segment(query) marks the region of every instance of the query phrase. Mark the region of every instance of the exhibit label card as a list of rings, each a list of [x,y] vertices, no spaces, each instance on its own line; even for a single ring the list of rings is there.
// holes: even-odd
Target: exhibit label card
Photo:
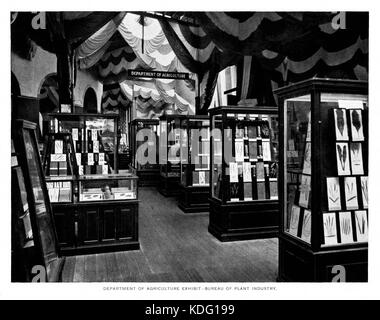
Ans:
[[[88,163],[89,165],[93,165],[94,163],[94,154],[92,153],[88,153]]]
[[[300,190],[299,205],[305,208],[308,208],[309,206],[309,201],[311,189],[311,177],[307,175],[301,175],[301,183]]]
[[[298,228],[300,212],[300,207],[293,205],[291,209],[290,222],[289,229],[289,233],[292,235],[297,236],[298,232]]]
[[[63,152],[63,141],[61,140],[55,140],[54,151],[55,154],[62,154]]]
[[[351,216],[351,212],[339,212],[340,228],[341,239],[341,243],[345,244],[348,243],[353,243],[353,232]]]
[[[357,190],[356,177],[345,177],[345,192],[346,206],[346,210],[353,210],[358,209],[358,201]]]
[[[243,162],[243,181],[246,182],[252,182],[251,167],[251,163],[247,162]]]
[[[230,162],[229,168],[230,170],[230,181],[231,183],[235,183],[238,182],[238,166],[236,162]]]
[[[361,110],[359,110],[353,109],[355,110],[350,110],[350,117],[351,129],[352,141],[364,141],[363,125],[362,118],[362,114]]]
[[[76,158],[77,164],[79,167],[82,163],[81,162],[81,155],[82,157],[81,153],[77,153],[75,154]]]
[[[92,140],[91,138],[92,141],[96,141],[98,140],[98,136],[97,133],[98,133],[97,129],[91,129],[91,136]]]
[[[99,158],[98,163],[100,164],[104,164],[105,160],[105,154],[103,153],[99,153]]]
[[[103,176],[104,174],[108,174],[108,165],[102,165],[103,170],[102,171]]]
[[[304,215],[302,224],[301,239],[302,239],[306,242],[310,243],[311,239],[311,211],[309,210],[304,210]]]
[[[78,130],[78,128],[72,128],[72,137],[73,141],[77,141],[79,137]]]
[[[368,208],[368,178],[367,176],[363,176],[362,178],[361,176],[361,188],[362,196],[363,208]]]
[[[50,157],[51,162],[66,162],[66,154],[51,154]]]
[[[347,141],[349,140],[347,123],[346,110],[344,109],[334,109],[334,116],[335,126],[336,140],[339,141]]]
[[[327,184],[326,182],[327,187],[328,207],[329,211],[340,211],[341,209],[341,204],[340,189],[339,178],[337,177],[328,177],[327,179],[326,177]]]
[[[368,226],[367,211],[363,210],[359,210],[361,211],[355,211],[355,217],[356,229],[357,241],[360,242],[368,242]]]
[[[235,158],[236,162],[243,162],[244,160],[244,142],[242,141],[236,141],[235,144]]]
[[[352,174],[353,175],[363,175],[364,173],[363,165],[362,150],[362,144],[360,143],[350,143],[351,166]]]
[[[95,153],[99,153],[99,141],[93,141],[93,152]]]
[[[270,142],[268,141],[262,141],[263,156],[263,160],[266,161],[271,161],[271,153]]]
[[[363,102],[359,100],[338,100],[338,102],[339,108],[350,109],[363,109]]]
[[[337,172],[339,176],[349,175],[351,174],[350,167],[348,149],[348,143],[336,143],[336,152],[337,168]]]
[[[303,166],[303,173],[306,174],[311,174],[311,144],[310,142],[306,142],[305,149],[304,159]]]
[[[338,242],[337,235],[336,218],[335,213],[324,213],[323,216],[324,235],[324,239],[325,245],[336,245]]]
[[[206,184],[205,176],[205,172],[203,171],[199,171],[199,184],[203,186],[204,185]]]

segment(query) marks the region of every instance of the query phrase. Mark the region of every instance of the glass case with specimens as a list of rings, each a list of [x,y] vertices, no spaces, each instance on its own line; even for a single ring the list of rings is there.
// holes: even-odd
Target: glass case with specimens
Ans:
[[[248,107],[228,106],[215,108],[210,110],[211,139],[210,198],[210,220],[209,231],[220,239],[226,240],[271,237],[277,235],[278,229],[278,120],[277,108],[272,107]]]
[[[280,192],[281,196],[280,203],[282,218],[280,237],[280,278],[298,278],[327,280],[332,278],[330,263],[346,263],[348,275],[352,281],[366,278],[368,230],[368,106],[367,83],[358,81],[318,79],[314,79],[277,90],[280,100],[280,151]],[[319,263],[320,274],[313,273],[310,266],[298,274],[290,274],[285,266],[299,263],[289,254],[298,247],[309,251],[309,256],[306,252],[300,251],[303,261],[313,260],[312,267]]]

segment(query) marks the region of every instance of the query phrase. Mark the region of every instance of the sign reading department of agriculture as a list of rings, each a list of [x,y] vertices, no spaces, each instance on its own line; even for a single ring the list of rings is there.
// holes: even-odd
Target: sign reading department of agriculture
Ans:
[[[129,69],[128,72],[128,76],[135,77],[157,78],[170,79],[189,79],[189,73],[175,72],[165,72],[155,71],[137,70],[133,70]]]

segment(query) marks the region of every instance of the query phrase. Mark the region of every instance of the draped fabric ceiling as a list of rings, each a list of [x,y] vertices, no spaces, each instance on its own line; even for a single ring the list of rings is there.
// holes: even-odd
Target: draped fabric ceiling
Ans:
[[[35,30],[31,26],[32,13],[21,13],[12,26],[12,45],[20,34],[27,33],[30,38],[46,50],[57,53],[60,94],[60,100],[65,93],[64,88],[69,88],[69,75],[67,71],[70,60],[66,57],[75,49],[80,68],[88,68],[92,66],[98,69],[100,77],[107,83],[114,81],[122,83],[132,79],[126,78],[126,70],[139,68],[148,70],[189,72],[198,76],[200,89],[198,113],[207,112],[215,87],[218,72],[230,65],[238,65],[238,98],[249,98],[262,96],[264,102],[273,101],[272,88],[316,76],[340,78],[366,79],[368,72],[368,12],[348,12],[338,17],[338,13],[324,12],[173,12],[168,14],[174,17],[184,15],[192,18],[197,22],[194,26],[163,19],[142,18],[136,14],[121,12],[46,12],[47,28]],[[185,94],[176,87],[174,91],[177,99],[184,98],[191,109],[194,101],[188,101]],[[112,40],[119,34],[125,43],[115,47]],[[334,28],[331,22],[337,22],[339,26]],[[131,86],[126,82],[119,87]],[[160,87],[155,83],[158,93]]]
[[[179,72],[189,72],[181,63],[176,56],[168,42],[160,26],[158,20],[141,16],[134,14],[121,14],[110,21],[81,45],[76,52],[80,68],[85,69],[96,65],[100,76],[105,82],[119,82],[121,89],[114,89],[110,92],[103,92],[103,108],[114,107],[118,102],[126,105],[125,100],[132,101],[135,97],[136,107],[144,117],[160,116],[165,108],[171,104],[176,106],[176,112],[183,114],[195,114],[195,86],[193,80],[138,79],[128,79],[127,70],[132,69]],[[112,43],[111,39],[116,38],[115,33],[119,33],[124,41],[123,47],[113,50],[109,50]],[[120,94],[120,90],[124,94],[124,101]]]

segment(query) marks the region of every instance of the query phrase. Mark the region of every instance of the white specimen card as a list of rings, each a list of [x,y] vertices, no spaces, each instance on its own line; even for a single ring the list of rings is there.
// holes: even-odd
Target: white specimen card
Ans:
[[[230,176],[230,181],[231,183],[238,182],[238,164],[235,162],[230,162],[229,166]]]
[[[325,245],[335,245],[338,243],[337,234],[336,218],[335,213],[324,213],[323,216],[324,237],[324,241]]]
[[[251,167],[252,167],[250,162],[243,162],[243,181],[246,182],[252,182]]]

